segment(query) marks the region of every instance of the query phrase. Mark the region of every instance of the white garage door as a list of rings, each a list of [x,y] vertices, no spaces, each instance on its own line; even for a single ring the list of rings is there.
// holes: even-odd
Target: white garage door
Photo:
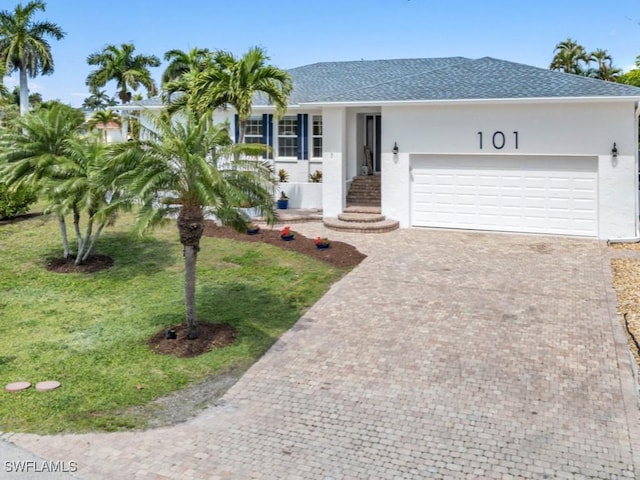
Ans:
[[[551,157],[417,156],[412,158],[412,225],[420,226],[593,236],[597,236],[597,159],[592,157]]]

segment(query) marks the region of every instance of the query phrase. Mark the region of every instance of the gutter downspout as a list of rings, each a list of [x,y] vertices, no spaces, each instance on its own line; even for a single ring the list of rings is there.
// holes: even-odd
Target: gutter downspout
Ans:
[[[640,102],[637,102],[635,108],[634,140],[636,145],[634,149],[635,167],[635,172],[638,172],[634,175],[635,193],[635,198],[634,202],[635,212],[635,237],[629,238],[625,238],[611,239],[607,240],[607,244],[640,243],[639,206],[640,186],[638,182],[638,177],[640,176],[639,159],[639,151],[637,143],[639,139]]]

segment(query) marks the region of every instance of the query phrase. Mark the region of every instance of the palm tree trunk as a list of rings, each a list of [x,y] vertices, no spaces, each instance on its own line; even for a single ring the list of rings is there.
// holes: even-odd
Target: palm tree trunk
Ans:
[[[83,238],[80,229],[80,213],[74,207],[73,218],[74,226],[74,230],[76,235],[77,243],[77,257],[81,256],[81,252],[83,251]]]
[[[29,104],[29,94],[27,76],[27,71],[25,67],[21,67],[19,70],[19,78],[20,86],[19,84],[20,108],[20,115],[23,116],[28,112]]]
[[[63,215],[58,215],[58,221],[61,232],[63,247],[64,259],[69,258],[70,254],[69,244],[68,239],[65,219]]]
[[[89,252],[85,253],[85,248],[89,243],[91,239],[92,235],[93,219],[89,218],[86,230],[85,236],[80,243],[79,240],[78,250],[75,262],[74,263],[75,265],[79,265],[88,257],[88,253]]]
[[[199,243],[204,230],[204,216],[202,207],[198,205],[190,206],[183,205],[178,215],[177,224],[181,243],[183,246],[183,253],[185,265],[185,305],[186,309],[187,339],[194,339],[198,337],[196,314],[195,296],[196,286],[196,269],[197,253],[199,250]]]
[[[246,119],[241,119],[243,118],[238,117],[238,130],[239,128],[238,137],[238,141],[239,145],[244,143],[246,124]]]
[[[85,251],[84,255],[83,255],[82,259],[83,263],[88,257],[96,241],[100,235],[106,223],[102,222],[98,227],[98,228]]]
[[[185,275],[185,302],[186,312],[187,334],[187,339],[194,339],[198,337],[197,323],[196,318],[195,295],[196,285],[195,287],[196,274],[197,246],[184,246],[183,253],[184,253]]]

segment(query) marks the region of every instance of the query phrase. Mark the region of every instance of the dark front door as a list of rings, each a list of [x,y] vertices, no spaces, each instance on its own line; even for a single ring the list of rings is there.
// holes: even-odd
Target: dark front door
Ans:
[[[379,114],[365,115],[365,145],[368,146],[372,153],[373,161],[373,172],[380,172],[381,168],[381,147],[380,143],[381,139],[381,115]]]

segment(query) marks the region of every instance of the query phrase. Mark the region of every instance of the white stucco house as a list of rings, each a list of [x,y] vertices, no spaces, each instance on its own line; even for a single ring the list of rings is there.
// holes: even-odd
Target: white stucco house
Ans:
[[[399,222],[400,227],[434,227],[570,235],[612,239],[633,238],[639,236],[638,173],[638,111],[640,88],[572,75],[491,58],[472,59],[455,57],[318,63],[289,70],[294,86],[286,116],[278,121],[268,100],[257,98],[245,132],[247,140],[272,145],[275,171],[283,167],[289,172],[291,205],[322,208],[324,217],[336,217],[345,210],[351,181],[363,173],[372,173],[380,179],[380,208],[383,215]],[[323,171],[321,193],[306,199],[303,185],[314,170]],[[228,120],[236,137],[237,122],[233,110],[218,112],[219,120]],[[364,151],[371,151],[369,163]]]

